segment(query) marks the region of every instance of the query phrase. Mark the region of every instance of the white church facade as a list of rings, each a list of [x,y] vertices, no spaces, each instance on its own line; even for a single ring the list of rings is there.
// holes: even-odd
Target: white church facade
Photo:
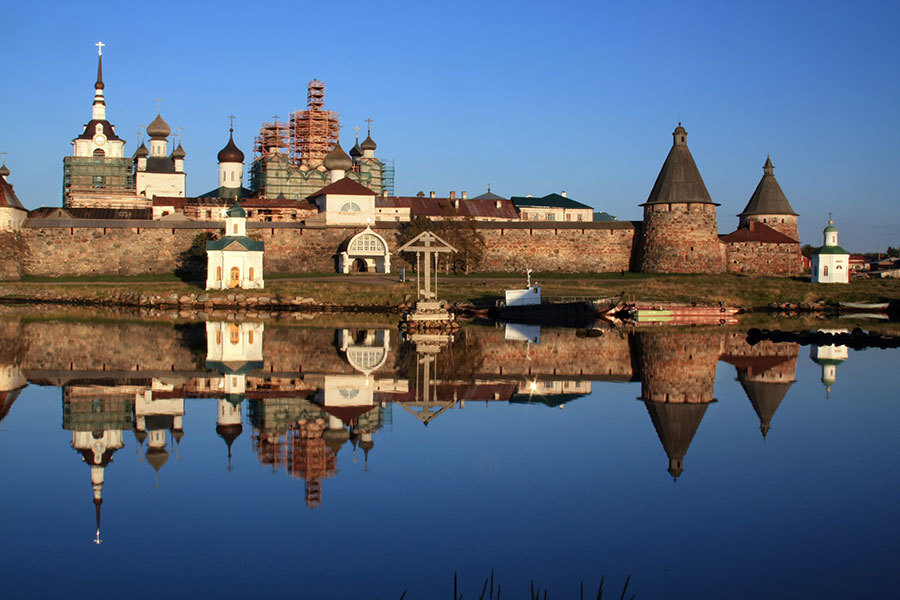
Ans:
[[[206,242],[207,262],[207,273],[206,290],[223,290],[235,288],[250,289],[264,289],[263,265],[264,243],[250,238],[246,236],[246,211],[237,202],[226,212],[225,225],[225,235],[220,239]]]
[[[838,245],[838,229],[834,227],[833,220],[829,218],[828,225],[824,230],[824,245],[816,250],[812,256],[811,263],[812,283],[849,283],[849,252]]]

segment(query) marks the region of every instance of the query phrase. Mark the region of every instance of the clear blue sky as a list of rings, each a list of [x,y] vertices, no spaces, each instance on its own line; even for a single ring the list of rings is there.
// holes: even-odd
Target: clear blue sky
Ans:
[[[249,157],[260,122],[304,108],[307,81],[318,77],[326,82],[326,107],[340,112],[345,149],[352,145],[353,127],[371,116],[378,157],[396,160],[398,193],[466,191],[473,195],[491,188],[505,196],[567,191],[569,196],[624,219],[637,219],[671,143],[671,130],[682,120],[689,133],[688,143],[719,211],[720,232],[730,231],[758,181],[766,154],[771,153],[778,179],[800,219],[801,241],[819,245],[827,213],[833,211],[844,246],[854,252],[900,244],[900,209],[894,176],[900,162],[900,5],[896,2],[487,2],[382,2],[262,2],[168,3],[14,3],[4,8],[4,92],[0,97],[0,149],[7,152],[12,182],[25,206],[60,205],[62,161],[90,116],[98,39],[103,41],[108,117],[133,153],[138,129],[155,117],[157,96],[163,97],[162,114],[172,127],[183,126],[189,195],[216,187],[216,153],[227,140],[227,114],[236,114],[236,141]]]

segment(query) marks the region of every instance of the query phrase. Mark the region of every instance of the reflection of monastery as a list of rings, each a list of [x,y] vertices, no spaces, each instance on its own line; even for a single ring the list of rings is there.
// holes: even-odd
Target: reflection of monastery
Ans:
[[[713,397],[717,362],[730,362],[757,416],[763,437],[771,433],[774,416],[795,378],[798,345],[763,342],[751,347],[743,335],[711,331],[674,334],[651,332],[622,336],[578,337],[573,330],[463,328],[455,339],[442,343],[400,343],[394,330],[374,328],[319,329],[265,326],[250,322],[217,322],[173,328],[141,325],[52,322],[6,323],[0,330],[4,340],[0,378],[4,418],[25,382],[62,387],[63,428],[72,432],[72,445],[89,467],[98,527],[105,478],[131,430],[141,463],[147,463],[147,486],[166,486],[166,470],[178,468],[181,441],[186,434],[183,419],[193,398],[216,399],[216,419],[208,425],[223,439],[222,465],[230,470],[242,441],[251,447],[261,465],[304,481],[307,506],[314,507],[324,502],[324,482],[346,468],[377,469],[377,438],[398,409],[433,427],[448,410],[463,410],[469,402],[562,405],[591,392],[591,382],[640,382],[640,397],[668,460],[668,473],[677,478],[684,472],[686,456]]]
[[[802,269],[796,216],[774,175],[772,161],[766,158],[763,176],[739,215],[736,231],[719,236],[717,206],[708,192],[686,142],[687,131],[679,124],[672,133],[672,144],[643,208],[643,221],[593,221],[591,208],[562,195],[502,197],[490,191],[470,199],[466,193],[393,195],[393,168],[376,156],[370,121],[366,138],[345,152],[338,139],[339,115],[325,107],[324,84],[315,80],[309,84],[306,109],[293,112],[287,120],[261,124],[250,161],[230,136],[218,155],[219,168],[215,186],[209,173],[210,191],[195,197],[186,196],[187,151],[159,112],[146,128],[147,142],[141,140],[129,159],[124,142],[107,116],[106,91],[100,56],[90,119],[73,142],[73,155],[64,158],[63,206],[33,209],[26,220],[6,175],[0,176],[5,228],[21,231],[6,259],[13,274],[58,275],[63,274],[173,272],[178,255],[189,247],[198,233],[220,233],[225,212],[238,198],[248,219],[248,237],[266,245],[266,272],[369,270],[390,272],[391,256],[404,241],[401,225],[416,216],[457,223],[460,228],[479,230],[490,242],[476,270],[520,270],[526,258],[533,269],[555,271],[740,272],[793,276]],[[521,248],[536,249],[525,258]]]

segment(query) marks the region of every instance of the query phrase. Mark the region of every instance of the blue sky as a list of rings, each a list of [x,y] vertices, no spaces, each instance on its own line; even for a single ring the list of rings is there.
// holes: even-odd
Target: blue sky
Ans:
[[[326,82],[326,107],[340,112],[345,149],[352,145],[353,127],[371,116],[378,157],[395,160],[398,194],[455,190],[478,194],[488,187],[505,196],[567,191],[569,196],[624,219],[641,219],[641,209],[671,143],[670,131],[682,120],[689,133],[689,146],[719,211],[720,232],[731,231],[761,175],[766,153],[771,153],[779,181],[800,219],[801,241],[819,245],[828,211],[833,212],[845,247],[855,252],[900,244],[900,209],[893,175],[900,161],[900,5],[892,2],[688,2],[447,2],[347,2],[338,4],[301,2],[213,3],[17,3],[5,8],[4,94],[0,98],[0,151],[6,151],[11,181],[26,207],[60,204],[63,157],[90,117],[98,40],[103,40],[108,117],[133,153],[138,130],[156,115],[156,97],[163,97],[162,112],[171,127],[183,126],[189,195],[216,187],[216,153],[227,140],[227,114],[235,113],[236,142],[249,155],[260,123],[305,107],[307,81],[316,77]]]

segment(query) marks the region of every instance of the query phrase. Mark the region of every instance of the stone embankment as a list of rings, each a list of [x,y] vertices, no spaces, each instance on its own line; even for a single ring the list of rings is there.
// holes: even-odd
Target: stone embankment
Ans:
[[[406,307],[381,304],[344,305],[324,303],[313,298],[301,296],[257,295],[238,292],[226,294],[190,293],[145,293],[112,291],[101,294],[65,294],[52,291],[40,291],[27,295],[13,295],[0,298],[0,302],[11,304],[52,304],[99,307],[131,307],[154,313],[184,312],[184,316],[215,317],[237,312],[264,318],[273,314],[323,312],[364,312],[368,313],[401,312]]]

